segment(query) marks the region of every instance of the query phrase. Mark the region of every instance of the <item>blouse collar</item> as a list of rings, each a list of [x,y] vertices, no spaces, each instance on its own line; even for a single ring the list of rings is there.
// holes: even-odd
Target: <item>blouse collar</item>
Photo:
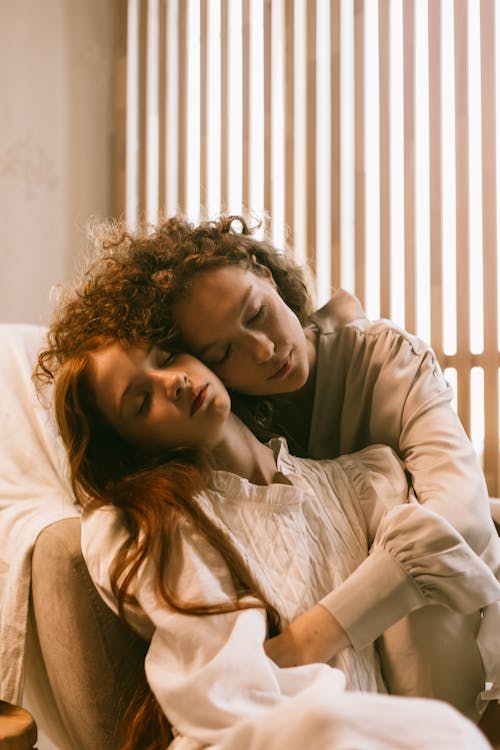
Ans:
[[[244,495],[246,500],[284,505],[302,503],[305,495],[312,492],[302,476],[298,473],[288,449],[286,438],[278,437],[270,440],[268,444],[273,452],[276,462],[278,472],[282,473],[292,484],[275,483],[268,485],[257,485],[242,477],[231,472],[220,470],[213,471],[209,489],[222,494],[223,499],[230,500],[235,497]]]

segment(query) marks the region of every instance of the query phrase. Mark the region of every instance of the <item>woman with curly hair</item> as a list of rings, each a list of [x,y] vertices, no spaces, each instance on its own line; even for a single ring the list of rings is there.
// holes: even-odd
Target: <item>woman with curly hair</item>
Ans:
[[[455,630],[461,622],[460,650],[468,662],[468,673],[448,674],[436,691],[477,720],[475,701],[485,682],[476,643],[481,608],[498,598],[498,584],[488,568],[446,521],[409,500],[406,478],[391,449],[379,446],[336,461],[317,462],[292,458],[282,440],[265,446],[231,413],[229,395],[218,378],[193,357],[165,348],[176,332],[157,329],[151,323],[153,307],[143,305],[152,288],[131,265],[115,257],[94,267],[85,284],[63,305],[50,333],[48,349],[40,356],[39,374],[56,378],[56,417],[67,449],[75,491],[83,506],[83,548],[91,574],[108,604],[124,616],[136,631],[151,641],[146,664],[147,676],[162,712],[146,690],[126,747],[159,748],[169,740],[162,714],[173,724],[179,747],[281,747],[287,731],[290,736],[285,746],[321,748],[363,747],[376,736],[378,748],[461,747],[455,716],[449,728],[434,724],[435,704],[342,694],[343,672],[352,690],[385,690],[372,641],[407,611],[421,612],[424,619],[438,609]],[[358,575],[377,591],[367,620],[357,621],[357,603],[349,600],[350,581]],[[388,569],[398,577],[398,608],[385,606],[393,591],[380,592]],[[468,727],[466,747],[482,747],[482,741]],[[416,734],[402,737],[396,727],[405,715],[405,734],[411,726]],[[347,630],[338,624],[338,611],[354,622]],[[161,347],[150,339],[149,325],[163,342]],[[367,713],[378,715],[375,726],[366,723]],[[384,676],[391,691],[392,672]]]

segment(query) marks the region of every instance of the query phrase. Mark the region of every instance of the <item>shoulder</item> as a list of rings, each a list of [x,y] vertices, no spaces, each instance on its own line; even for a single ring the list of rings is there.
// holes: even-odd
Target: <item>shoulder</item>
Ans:
[[[92,580],[109,606],[115,609],[114,597],[112,593],[111,574],[115,561],[121,550],[130,538],[123,512],[113,505],[93,506],[91,504],[83,509],[81,517],[81,544],[83,556]]]
[[[81,530],[82,550],[88,565],[104,556],[114,556],[123,543],[127,540],[128,534],[122,512],[117,507],[110,505],[103,505],[98,507],[89,506],[84,508],[81,515]]]
[[[169,533],[168,544],[170,551],[169,563],[162,573],[169,589],[181,601],[205,602],[209,604],[224,602],[234,596],[232,580],[223,558],[191,519],[179,513]],[[111,581],[111,575],[117,558],[124,546],[130,543],[131,535],[124,512],[111,504],[87,509],[82,512],[82,552],[93,582],[106,603],[116,612],[117,604]],[[126,604],[127,618],[136,630],[142,634],[149,632],[150,622],[155,622],[158,612],[170,608],[157,596],[157,577],[158,563],[155,554],[148,554],[127,586],[127,594],[134,598]],[[138,539],[139,544],[143,535],[140,531]],[[197,500],[205,500],[204,495]]]
[[[107,584],[109,580],[109,571],[123,546],[131,543],[135,545],[125,512],[117,507],[109,504],[100,506],[84,508],[81,517],[81,532],[82,552],[90,572],[93,578],[103,584]],[[189,556],[190,548],[201,546],[202,536],[188,517],[181,514],[176,514],[175,522],[169,531],[169,544],[176,552],[175,558],[179,560]],[[136,542],[140,545],[143,533],[139,532]]]
[[[112,505],[95,506],[91,504],[83,509],[81,517],[81,541],[82,553],[90,576],[101,597],[114,612],[118,614],[118,604],[113,590],[112,579],[112,571],[117,557],[123,545],[127,543],[129,536],[122,512]],[[127,606],[127,618],[136,631],[144,636],[151,635],[149,626],[136,606]]]
[[[367,320],[366,314],[359,300],[353,295],[342,289],[337,289],[329,301],[315,312],[311,317],[311,324],[317,327],[321,333],[328,333],[333,332],[357,320]]]
[[[339,347],[360,344],[371,349],[380,348],[387,352],[394,350],[400,355],[406,352],[412,355],[421,356],[432,351],[429,345],[415,335],[411,334],[393,322],[387,319],[373,320],[368,319],[362,305],[356,297],[342,289],[338,289],[334,294],[331,299],[311,316],[310,323],[317,331],[323,345]]]

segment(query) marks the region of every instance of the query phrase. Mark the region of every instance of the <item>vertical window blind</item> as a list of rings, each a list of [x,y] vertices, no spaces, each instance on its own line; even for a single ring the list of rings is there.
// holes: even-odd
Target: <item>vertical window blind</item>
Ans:
[[[123,7],[127,46],[116,51],[114,208],[133,226],[139,218],[155,223],[159,215],[183,214],[192,220],[249,210],[264,220],[273,242],[316,271],[318,305],[328,300],[332,288],[341,286],[358,295],[371,318],[387,317],[430,342],[455,391],[457,412],[482,458],[490,494],[500,494],[499,420],[498,190],[499,20],[495,0],[129,0]]]

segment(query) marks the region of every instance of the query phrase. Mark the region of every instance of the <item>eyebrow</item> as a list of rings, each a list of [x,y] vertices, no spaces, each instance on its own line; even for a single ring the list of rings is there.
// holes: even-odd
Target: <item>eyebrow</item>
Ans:
[[[253,286],[249,286],[243,295],[241,299],[238,312],[240,315],[244,309],[253,290]],[[200,349],[195,352],[196,356],[201,356],[205,355],[208,351],[220,343],[219,339],[215,339]]]

